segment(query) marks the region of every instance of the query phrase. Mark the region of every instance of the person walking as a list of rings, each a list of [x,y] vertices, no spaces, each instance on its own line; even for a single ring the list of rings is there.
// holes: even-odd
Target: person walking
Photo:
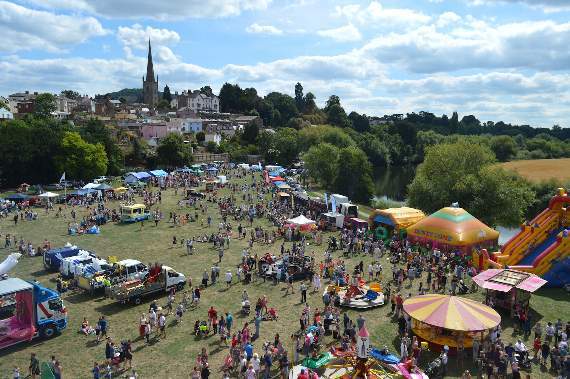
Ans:
[[[301,295],[301,303],[306,303],[307,301],[307,287],[305,283],[306,282],[302,282],[300,287]]]
[[[31,379],[35,379],[41,374],[40,369],[40,365],[39,361],[36,357],[36,353],[31,353],[29,369],[29,374],[31,378]]]

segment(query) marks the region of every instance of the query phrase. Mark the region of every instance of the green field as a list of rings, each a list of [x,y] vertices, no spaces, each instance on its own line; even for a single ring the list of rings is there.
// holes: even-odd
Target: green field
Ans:
[[[241,293],[246,287],[252,300],[267,294],[270,306],[277,307],[280,316],[279,322],[262,322],[261,337],[254,345],[258,353],[264,340],[273,340],[274,333],[280,333],[290,353],[292,342],[288,337],[299,327],[298,318],[302,309],[297,282],[295,295],[285,296],[285,286],[260,282],[248,285],[235,284],[228,290],[223,283],[207,288],[203,293],[201,304],[197,309],[186,311],[181,325],[170,324],[174,317],[168,318],[167,338],[147,346],[138,338],[138,322],[140,314],[147,312],[150,300],[138,306],[118,304],[102,297],[95,298],[81,292],[73,292],[63,295],[69,311],[69,326],[60,336],[46,341],[37,340],[29,343],[24,343],[0,352],[0,378],[9,378],[14,364],[27,372],[30,353],[35,352],[45,361],[53,354],[62,362],[65,378],[88,378],[94,361],[102,362],[104,358],[104,344],[97,345],[91,336],[87,337],[77,332],[84,316],[94,325],[100,315],[106,315],[111,324],[109,334],[116,342],[129,338],[135,341],[133,364],[141,378],[187,378],[202,347],[208,348],[212,370],[211,378],[220,378],[221,374],[217,371],[227,352],[216,337],[198,339],[192,335],[194,320],[207,318],[207,307],[212,304],[220,311],[231,311],[235,318],[235,327],[241,328],[246,319],[239,316]],[[212,249],[210,244],[196,244],[196,251],[193,256],[188,256],[184,247],[172,245],[172,237],[185,238],[214,232],[220,219],[216,206],[209,202],[209,213],[214,219],[211,229],[200,227],[200,221],[177,227],[166,222],[170,211],[195,213],[191,208],[179,209],[177,202],[182,195],[174,196],[174,190],[167,190],[159,207],[167,217],[156,227],[147,221],[141,231],[140,225],[123,225],[109,224],[102,226],[100,235],[67,236],[67,219],[55,218],[55,213],[46,214],[38,208],[39,219],[31,222],[23,221],[16,226],[8,219],[0,220],[1,243],[6,233],[14,234],[38,246],[46,238],[55,247],[70,242],[104,256],[115,255],[121,258],[134,258],[144,262],[162,262],[191,277],[198,283],[204,268],[209,269],[217,259],[217,252]],[[541,319],[543,323],[570,314],[570,307],[567,295],[561,290],[545,290],[532,297],[533,320]],[[389,307],[364,312],[373,342],[377,346],[387,345],[398,352],[397,325],[388,315]],[[11,275],[27,279],[38,279],[42,284],[55,288],[56,274],[44,272],[41,257],[23,257]],[[232,240],[229,251],[226,251],[221,266],[222,277],[228,267],[234,272],[246,242],[242,240]],[[261,255],[269,252],[278,253],[280,241],[274,245],[254,245],[253,252]],[[309,300],[312,309],[322,306],[321,293],[310,293]],[[314,253],[317,261],[322,259],[325,246],[315,246],[311,244],[306,251]],[[508,341],[513,339],[511,324],[505,318],[503,335]],[[361,260],[368,262],[369,257],[356,257],[349,260],[347,267],[352,268]],[[551,377],[534,366],[532,378]],[[257,218],[254,224],[269,228],[267,220]],[[450,359],[451,374],[457,376],[458,369],[454,361]],[[384,272],[389,273],[390,264],[383,261]],[[5,249],[0,249],[1,259],[10,252]],[[404,288],[404,293],[415,293],[417,282],[412,290]],[[470,295],[478,300],[482,297],[481,293]],[[163,305],[166,299],[163,295],[157,300]],[[351,318],[357,318],[357,313],[349,310]],[[235,231],[238,224],[232,222]],[[327,344],[333,340],[327,336]],[[110,207],[119,207],[117,202]],[[425,359],[420,365],[427,365]],[[78,214],[86,212],[83,208]]]

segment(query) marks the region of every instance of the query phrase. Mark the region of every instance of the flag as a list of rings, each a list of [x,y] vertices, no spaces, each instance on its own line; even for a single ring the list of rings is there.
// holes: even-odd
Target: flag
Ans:
[[[60,184],[66,180],[66,177],[65,172],[64,172],[61,177],[59,181]]]
[[[325,204],[327,208],[328,211],[328,197],[327,193],[324,193],[324,198]]]
[[[331,200],[330,198],[331,204],[331,211],[336,214],[337,212],[336,204],[336,200],[334,196],[331,196]]]

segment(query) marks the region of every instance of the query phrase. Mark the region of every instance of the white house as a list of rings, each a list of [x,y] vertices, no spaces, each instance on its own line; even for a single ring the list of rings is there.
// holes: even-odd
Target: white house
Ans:
[[[0,108],[0,120],[12,119],[14,118],[13,113],[8,110],[4,108]]]
[[[220,108],[219,102],[219,98],[212,94],[211,96],[201,93],[199,90],[189,91],[183,91],[182,94],[177,96],[175,104],[170,105],[176,105],[177,109],[183,108],[187,108],[195,112],[219,112]]]
[[[209,134],[205,134],[205,143],[212,142],[214,142],[219,146],[221,142],[222,138],[222,136],[218,133],[207,133]]]

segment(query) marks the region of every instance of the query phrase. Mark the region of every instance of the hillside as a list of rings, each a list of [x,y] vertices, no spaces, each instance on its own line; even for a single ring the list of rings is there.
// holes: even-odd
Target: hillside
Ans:
[[[537,182],[545,180],[554,179],[566,182],[570,180],[570,158],[563,158],[559,159],[548,159],[528,160],[514,161],[503,163],[500,165],[505,168],[516,172],[522,176],[532,181]]]

